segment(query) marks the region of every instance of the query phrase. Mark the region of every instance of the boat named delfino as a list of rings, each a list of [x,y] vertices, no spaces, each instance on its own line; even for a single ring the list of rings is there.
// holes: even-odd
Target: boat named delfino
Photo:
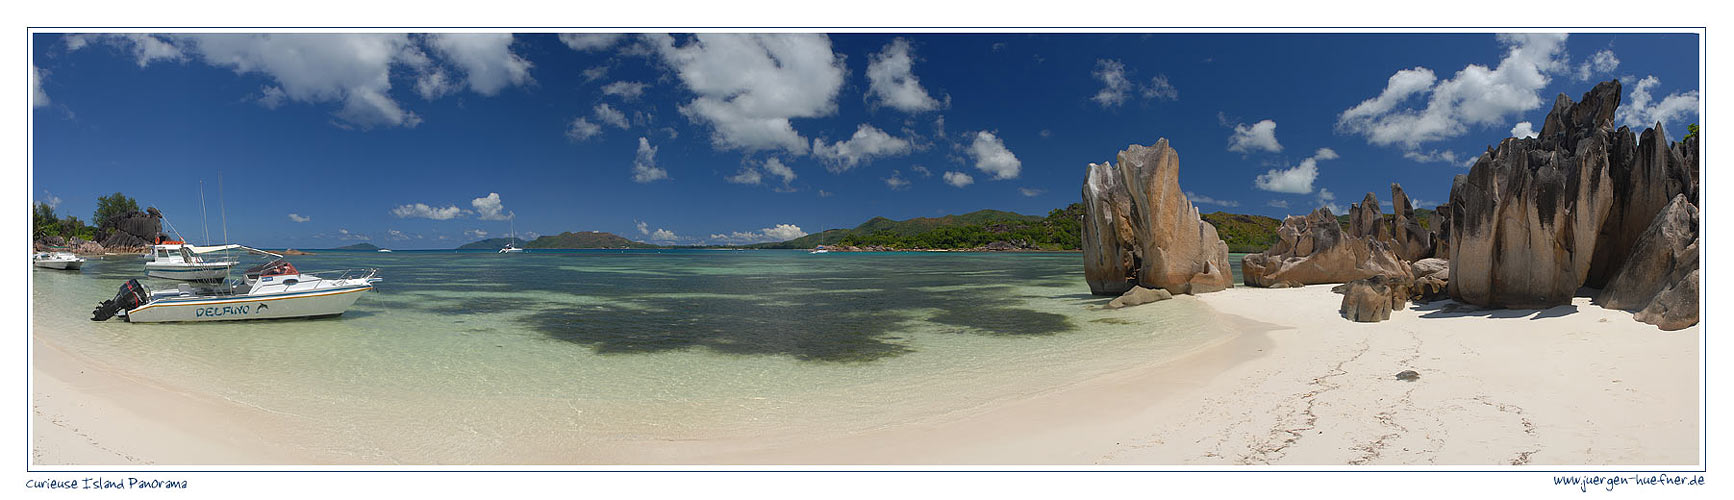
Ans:
[[[318,272],[303,272],[277,254],[238,245],[232,245],[254,254],[275,258],[268,262],[246,270],[241,281],[206,285],[182,284],[172,289],[151,291],[135,279],[127,281],[113,299],[102,302],[93,312],[92,321],[103,321],[119,315],[129,322],[219,321],[318,317],[342,315],[359,297],[361,292],[373,290],[373,283],[380,281],[376,269]]]

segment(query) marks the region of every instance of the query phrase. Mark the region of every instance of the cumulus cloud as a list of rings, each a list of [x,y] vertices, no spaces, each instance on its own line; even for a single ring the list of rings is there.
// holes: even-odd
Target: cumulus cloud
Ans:
[[[623,38],[623,34],[611,33],[561,33],[558,37],[560,41],[573,50],[584,51],[593,51],[607,49]]]
[[[640,82],[622,81],[618,81],[607,84],[601,88],[603,94],[617,96],[628,101],[633,101],[641,97],[648,85]]]
[[[577,117],[569,126],[566,132],[566,136],[573,141],[583,141],[600,134],[602,130],[600,125],[592,123],[585,117]]]
[[[412,239],[423,239],[422,235],[413,233],[408,233],[395,229],[388,229],[385,239],[393,241],[404,241]]]
[[[1448,150],[1431,150],[1426,152],[1414,151],[1409,151],[1404,153],[1405,158],[1421,163],[1442,163],[1454,165],[1463,165],[1463,160],[1454,151]],[[1512,131],[1515,135],[1516,130]]]
[[[650,234],[650,239],[654,241],[660,241],[667,242],[676,240],[680,238],[673,232],[662,228],[658,228]]]
[[[420,203],[414,203],[395,207],[391,210],[391,214],[400,218],[425,218],[435,220],[448,220],[463,215],[466,211],[454,205],[439,208]]]
[[[1290,206],[1286,200],[1280,200],[1275,199],[1268,201],[1266,205],[1270,207],[1281,208],[1287,208]]]
[[[916,113],[941,108],[941,103],[932,97],[921,86],[918,79],[912,72],[913,59],[910,44],[906,39],[897,38],[883,48],[880,52],[870,56],[867,74],[870,83],[868,97],[872,103],[889,106],[907,113]]]
[[[766,160],[762,167],[763,171],[767,174],[776,176],[782,179],[785,186],[792,182],[796,177],[795,172],[778,158],[773,157]]]
[[[1135,89],[1144,99],[1178,100],[1178,92],[1165,75],[1158,75],[1151,78],[1149,83],[1141,86],[1134,83],[1127,75],[1127,69],[1120,60],[1098,60],[1092,76],[1103,84],[1103,88],[1090,98],[1104,108],[1121,106]]]
[[[1245,154],[1257,151],[1280,152],[1282,147],[1275,137],[1276,122],[1266,119],[1251,125],[1237,124],[1229,140],[1228,150]]]
[[[1255,187],[1262,190],[1286,193],[1304,194],[1313,192],[1313,184],[1319,174],[1317,166],[1317,161],[1337,159],[1338,155],[1331,148],[1320,148],[1315,155],[1304,160],[1297,166],[1287,169],[1272,169],[1258,176],[1255,180]]]
[[[474,239],[485,239],[489,235],[488,231],[481,229],[469,229],[464,231],[465,236]]]
[[[624,113],[614,108],[606,103],[600,103],[594,109],[594,116],[603,123],[623,129],[628,129],[630,125],[628,120]]]
[[[133,57],[137,65],[142,68],[157,60],[178,61],[185,59],[185,53],[175,41],[166,36],[138,33],[120,33],[118,34],[73,34],[65,36],[66,46],[69,51],[75,51],[92,44],[102,44],[127,52]]]
[[[782,187],[778,191],[786,191],[793,190],[788,186],[796,177],[795,172],[778,158],[773,157],[767,159],[758,167],[747,165],[743,166],[735,175],[724,178],[730,183],[756,185],[761,183],[765,176],[773,176],[781,179]]]
[[[762,180],[762,175],[757,169],[750,166],[743,166],[736,175],[724,178],[726,181],[732,183],[754,185],[760,184]]]
[[[1018,190],[1021,195],[1028,197],[1033,197],[1038,196],[1046,192],[1044,189],[1028,188],[1019,188]]]
[[[1104,108],[1118,106],[1123,104],[1132,88],[1132,83],[1127,78],[1124,64],[1117,60],[1098,60],[1092,76],[1103,83],[1103,88],[1090,98]]]
[[[842,58],[832,52],[829,38],[821,34],[783,33],[756,34],[700,33],[684,45],[677,45],[674,37],[667,35],[647,35],[662,60],[697,97],[679,108],[693,122],[708,124],[712,129],[712,142],[715,147],[748,151],[781,150],[797,155],[807,153],[808,142],[790,123],[790,119],[828,116],[836,111],[835,99],[841,88],[846,70]]]
[[[480,220],[505,220],[513,216],[514,214],[505,210],[502,204],[498,193],[490,192],[487,196],[475,198],[471,202],[472,207]]]
[[[633,181],[641,183],[647,183],[668,178],[666,170],[656,166],[655,161],[656,147],[651,146],[645,137],[641,136],[633,165]]]
[[[1531,138],[1535,137],[1539,134],[1535,131],[1534,132],[1532,123],[1527,121],[1517,122],[1510,132],[1511,136],[1517,138]]]
[[[1240,205],[1238,201],[1225,200],[1221,200],[1202,195],[1199,195],[1189,191],[1184,193],[1190,202],[1197,204],[1209,204],[1227,207],[1237,207]]]
[[[912,182],[902,178],[899,170],[892,170],[891,176],[884,179],[885,184],[892,190],[899,190],[906,189]]]
[[[793,224],[779,224],[773,227],[761,229],[756,231],[734,232],[727,234],[712,234],[708,236],[713,243],[736,244],[747,244],[767,242],[778,242],[790,240],[802,237],[808,234],[798,226]]]
[[[928,178],[932,176],[932,172],[926,167],[922,165],[914,165],[908,168],[913,172],[920,175],[924,178]]]
[[[1334,203],[1335,196],[1327,189],[1321,188],[1317,196],[1318,207],[1326,208],[1330,209],[1333,214],[1341,215],[1347,213],[1346,209],[1341,205]]]
[[[1599,74],[1610,74],[1616,70],[1619,65],[1620,61],[1612,50],[1605,49],[1595,53],[1592,57],[1579,65],[1577,69],[1577,81],[1587,81]]]
[[[362,233],[353,233],[344,228],[338,228],[338,238],[344,240],[353,240],[366,241],[371,239],[371,237]]]
[[[1021,162],[1003,143],[999,138],[992,133],[985,131],[980,131],[975,134],[968,150],[969,155],[974,159],[976,168],[981,171],[992,175],[995,180],[1011,179],[1019,177],[1021,166]]]
[[[641,221],[635,221],[635,227],[641,234],[645,235],[649,235],[650,231],[648,223]]]
[[[1518,34],[1497,36],[1507,53],[1495,68],[1472,64],[1458,71],[1451,79],[1437,82],[1433,71],[1423,67],[1401,70],[1388,79],[1387,86],[1379,95],[1342,112],[1335,127],[1341,132],[1363,135],[1370,144],[1385,146],[1398,145],[1412,150],[1421,144],[1454,138],[1465,134],[1470,126],[1502,125],[1509,116],[1540,108],[1544,102],[1539,92],[1551,82],[1549,76],[1567,69],[1564,57],[1565,34]],[[1423,109],[1406,105],[1424,95],[1427,101]]]
[[[911,151],[911,143],[905,139],[894,137],[871,125],[861,124],[849,140],[826,144],[822,138],[813,140],[812,151],[814,156],[826,163],[828,171],[839,173],[853,168],[861,163],[868,162],[877,157],[899,156]]]
[[[1640,129],[1662,123],[1665,127],[1669,121],[1682,120],[1697,116],[1699,104],[1699,91],[1693,90],[1682,93],[1674,92],[1654,103],[1652,90],[1661,83],[1655,76],[1646,76],[1633,87],[1629,94],[1629,99],[1615,112],[1622,123],[1635,129]],[[1682,125],[1675,123],[1675,127],[1683,129]]]
[[[45,190],[43,198],[36,200],[48,205],[52,208],[58,208],[62,202],[61,198],[52,194]]]
[[[50,104],[49,96],[42,90],[41,83],[42,79],[41,77],[42,71],[33,65],[30,68],[30,85],[32,93],[32,108],[38,108],[45,107]]]
[[[312,219],[309,217],[302,216],[296,213],[288,213],[288,218],[292,221],[296,223],[302,223],[307,222]]]
[[[522,85],[531,81],[529,71],[532,65],[528,60],[512,52],[513,35],[508,33],[440,33],[426,35],[426,43],[437,54],[464,73],[469,89],[483,96],[494,96],[506,87]]]
[[[966,187],[974,182],[973,177],[965,173],[954,171],[947,171],[942,176],[943,180],[948,184],[960,188]]]

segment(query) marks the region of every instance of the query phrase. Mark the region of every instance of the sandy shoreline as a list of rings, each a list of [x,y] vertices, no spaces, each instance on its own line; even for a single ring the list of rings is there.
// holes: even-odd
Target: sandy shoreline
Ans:
[[[1441,312],[1439,303],[1393,312],[1391,322],[1351,324],[1335,313],[1339,298],[1324,285],[1284,290],[1237,288],[1196,298],[1220,313],[1242,333],[1174,361],[1120,371],[1023,398],[843,436],[816,434],[762,442],[708,441],[648,444],[624,459],[629,463],[726,464],[1102,464],[1106,465],[1369,464],[1469,465],[1576,464],[1690,465],[1699,463],[1699,327],[1668,333],[1632,320],[1630,313],[1602,309],[1581,298],[1573,305],[1538,311],[1509,310]],[[295,430],[274,428],[264,411],[138,379],[33,338],[33,464],[344,464],[346,454],[320,453],[321,443],[292,443]],[[1420,380],[1404,383],[1393,376],[1404,369],[1420,372]]]

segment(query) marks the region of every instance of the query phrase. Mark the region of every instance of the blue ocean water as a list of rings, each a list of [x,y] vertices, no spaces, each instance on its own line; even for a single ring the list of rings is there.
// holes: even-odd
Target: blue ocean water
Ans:
[[[1206,307],[1189,297],[1123,310],[1105,310],[1106,298],[1088,295],[1079,253],[808,253],[801,251],[652,250],[582,250],[503,254],[453,251],[329,252],[291,258],[303,270],[376,267],[385,279],[342,317],[311,320],[158,324],[89,321],[89,310],[127,279],[142,276],[142,258],[113,256],[89,262],[81,272],[34,271],[32,296],[33,327],[38,338],[114,371],[258,411],[290,443],[326,461],[368,463],[587,463],[629,459],[646,443],[858,431],[943,415],[1175,356],[1226,335]],[[173,286],[172,282],[142,279],[148,286]]]

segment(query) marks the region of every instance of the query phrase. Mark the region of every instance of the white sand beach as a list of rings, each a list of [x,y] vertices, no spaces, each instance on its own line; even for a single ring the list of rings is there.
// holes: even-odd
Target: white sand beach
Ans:
[[[653,443],[618,458],[623,463],[734,464],[828,464],[1381,465],[1465,465],[1566,464],[1690,465],[1699,463],[1700,327],[1667,333],[1579,298],[1572,305],[1543,310],[1442,311],[1443,302],[1412,306],[1379,323],[1351,323],[1336,314],[1339,297],[1323,285],[1294,289],[1239,288],[1180,300],[1202,300],[1242,333],[1172,362],[1148,365],[1075,382],[1061,388],[912,422],[888,422],[871,430],[840,436],[816,432],[766,441],[697,440]],[[306,434],[272,427],[264,411],[154,383],[58,349],[38,336],[33,340],[33,461],[37,464],[346,464],[354,458],[321,451],[322,443],[286,442]],[[1404,369],[1420,373],[1414,382],[1395,378]],[[536,456],[525,460],[559,463],[558,457]]]

